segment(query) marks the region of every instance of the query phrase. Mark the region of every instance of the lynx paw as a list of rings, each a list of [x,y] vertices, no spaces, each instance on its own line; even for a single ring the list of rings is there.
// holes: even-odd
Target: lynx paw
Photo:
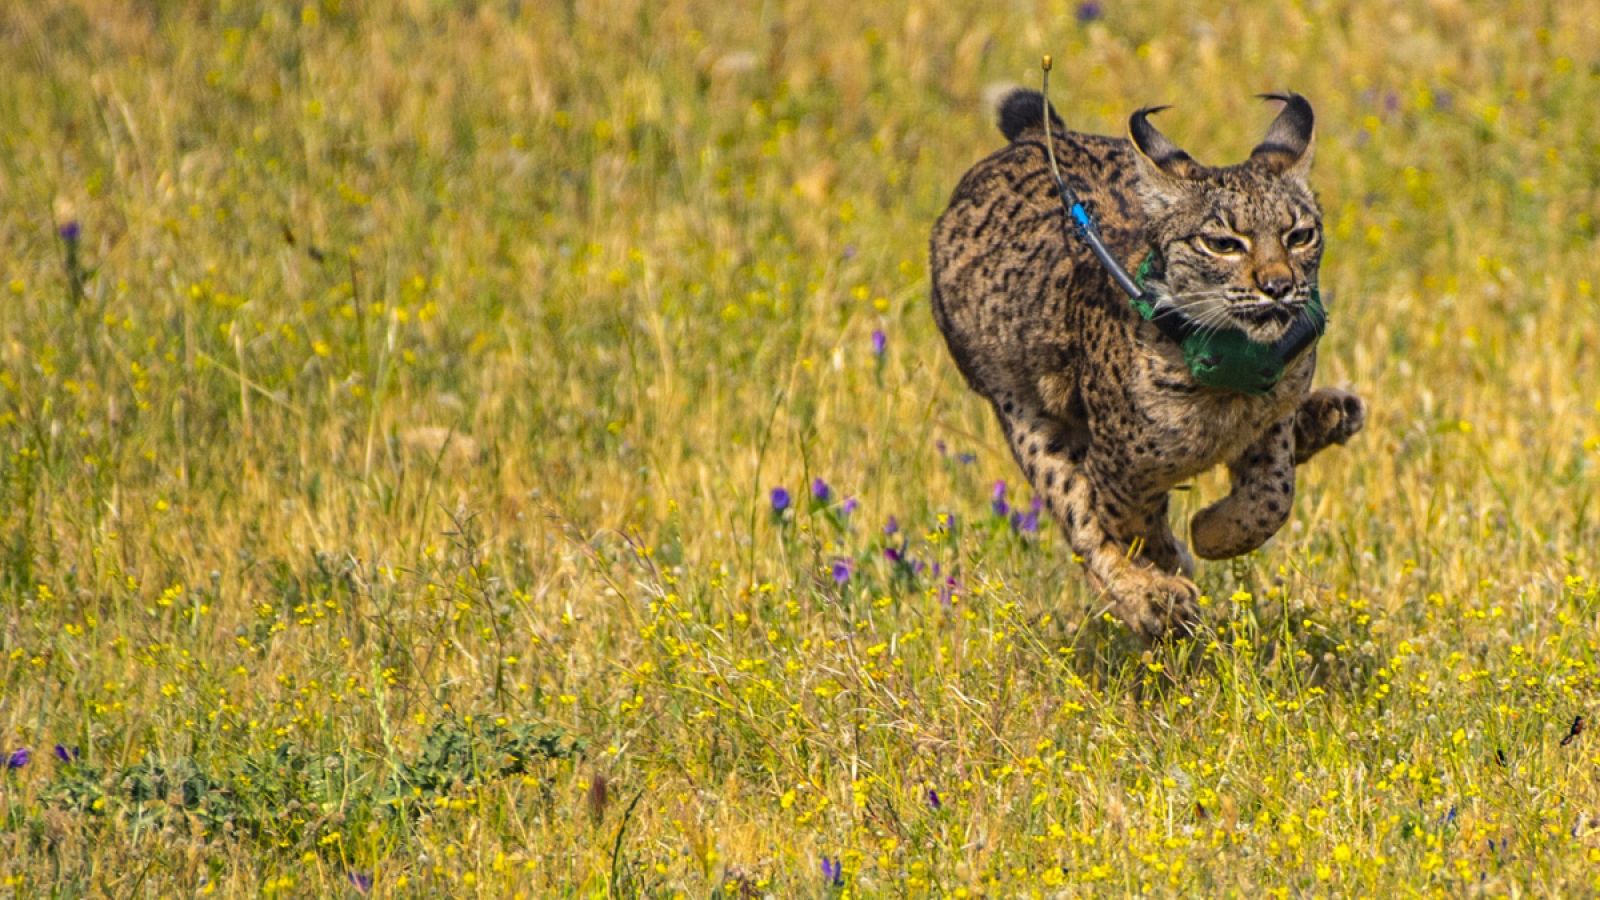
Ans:
[[[1122,620],[1146,638],[1152,641],[1168,637],[1188,637],[1199,620],[1199,589],[1191,580],[1178,575],[1168,575],[1149,569],[1140,569],[1123,576],[1112,589],[1116,612]]]
[[[1364,426],[1366,414],[1365,402],[1353,393],[1339,389],[1322,388],[1309,395],[1301,404],[1296,415],[1295,426],[1296,462],[1303,462],[1319,451],[1333,444],[1343,444]]]

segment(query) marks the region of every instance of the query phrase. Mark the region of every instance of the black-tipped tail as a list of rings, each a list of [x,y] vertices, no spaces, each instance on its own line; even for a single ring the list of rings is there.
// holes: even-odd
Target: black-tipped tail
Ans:
[[[1008,140],[1015,140],[1024,130],[1042,125],[1042,107],[1047,105],[1041,93],[1035,90],[1018,88],[1007,94],[998,106],[998,121],[1000,129]],[[1064,123],[1052,105],[1048,105],[1048,116],[1053,127],[1064,127]]]

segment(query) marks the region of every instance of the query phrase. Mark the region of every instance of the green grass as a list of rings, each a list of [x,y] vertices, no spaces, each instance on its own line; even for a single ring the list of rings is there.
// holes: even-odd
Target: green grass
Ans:
[[[1074,4],[575,2],[158,4],[84,0],[5,5],[0,24],[0,590],[0,752],[31,748],[29,764],[0,774],[0,886],[17,895],[354,895],[369,876],[372,895],[858,895],[1580,893],[1600,891],[1600,745],[1568,727],[1596,704],[1600,586],[1600,283],[1597,21],[1581,3],[1261,3],[1198,18],[1186,2],[1108,3],[1102,21],[1078,23]],[[993,482],[1021,483],[990,415],[950,364],[927,309],[926,234],[962,171],[1001,142],[982,97],[993,83],[1034,82],[1044,52],[1056,57],[1054,100],[1075,127],[1114,134],[1136,106],[1176,101],[1161,126],[1204,161],[1242,158],[1273,114],[1254,93],[1293,87],[1318,108],[1317,174],[1330,240],[1322,281],[1332,311],[1318,381],[1353,386],[1372,403],[1367,432],[1304,469],[1294,519],[1262,552],[1202,570],[1208,624],[1195,641],[1147,649],[1105,616],[1053,526],[1020,535],[988,509]],[[1174,502],[1183,518],[1226,488],[1213,474]],[[796,498],[781,518],[769,503],[778,485]],[[58,228],[81,223],[74,258]]]

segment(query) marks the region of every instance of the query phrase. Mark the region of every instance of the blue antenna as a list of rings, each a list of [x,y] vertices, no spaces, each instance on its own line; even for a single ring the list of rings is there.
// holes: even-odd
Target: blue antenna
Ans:
[[[1053,150],[1054,136],[1050,126],[1050,105],[1048,97],[1048,82],[1053,63],[1052,57],[1048,54],[1042,57],[1043,78],[1041,100],[1046,149],[1052,176],[1058,189],[1058,194],[1069,218],[1073,223],[1077,232],[1108,272],[1117,286],[1131,297],[1138,298],[1144,293],[1136,282],[1120,264],[1105,245],[1094,220],[1061,175]]]

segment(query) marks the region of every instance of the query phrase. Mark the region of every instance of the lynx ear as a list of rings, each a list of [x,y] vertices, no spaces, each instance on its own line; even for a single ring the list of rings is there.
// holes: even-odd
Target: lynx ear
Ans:
[[[1171,178],[1185,180],[1201,178],[1207,170],[1186,152],[1175,145],[1148,121],[1148,116],[1170,107],[1144,107],[1132,115],[1129,122],[1129,137],[1142,162]]]
[[[1251,160],[1265,166],[1272,172],[1294,176],[1304,180],[1308,174],[1313,156],[1314,118],[1312,107],[1303,96],[1291,92],[1286,94],[1262,94],[1261,98],[1284,102],[1284,107],[1270,126],[1263,140],[1251,153]]]

